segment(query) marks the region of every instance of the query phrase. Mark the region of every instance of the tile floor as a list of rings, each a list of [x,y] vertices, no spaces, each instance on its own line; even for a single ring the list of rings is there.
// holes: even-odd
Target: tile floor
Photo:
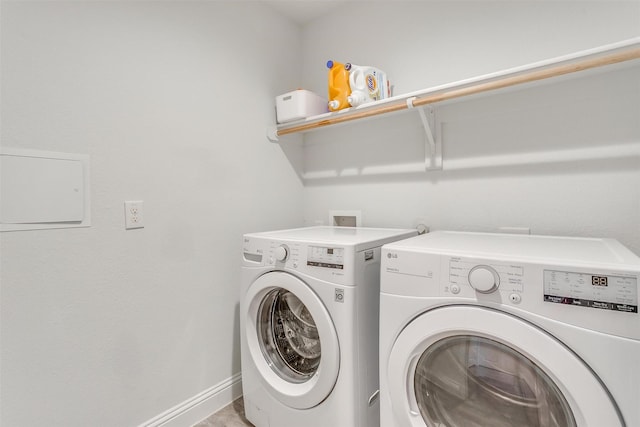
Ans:
[[[203,420],[194,426],[192,427],[253,427],[253,424],[246,420],[244,413],[244,406],[242,396],[209,417]]]

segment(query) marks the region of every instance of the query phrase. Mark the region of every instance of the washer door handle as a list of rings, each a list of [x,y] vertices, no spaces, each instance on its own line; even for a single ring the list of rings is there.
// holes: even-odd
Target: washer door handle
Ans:
[[[370,407],[374,405],[379,398],[380,392],[379,390],[376,390],[370,397],[368,401],[368,406]]]
[[[406,395],[407,401],[409,405],[409,410],[412,416],[420,416],[420,412],[417,403],[417,401],[413,392],[413,388],[409,379],[415,376],[415,369],[417,365],[417,360],[420,355],[418,354],[414,354],[409,361],[405,387],[406,387]],[[413,375],[410,374],[413,372]]]

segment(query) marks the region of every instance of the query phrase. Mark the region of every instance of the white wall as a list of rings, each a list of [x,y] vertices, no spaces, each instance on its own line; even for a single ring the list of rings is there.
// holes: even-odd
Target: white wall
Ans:
[[[1,233],[1,426],[134,426],[146,421],[240,372],[238,317],[239,262],[242,233],[302,225],[302,185],[280,147],[265,140],[265,127],[274,121],[273,98],[298,84],[300,48],[299,28],[255,2],[22,2],[2,1],[2,146],[90,154],[91,160],[92,227],[79,229]],[[146,228],[137,230],[124,230],[124,200],[144,200]]]
[[[305,158],[296,166],[308,176],[304,193],[305,221],[309,224],[327,220],[329,209],[362,210],[364,226],[411,226],[423,222],[433,229],[455,229],[495,231],[500,227],[526,227],[536,234],[615,237],[640,255],[640,157],[640,91],[637,66],[632,70],[622,68],[609,74],[593,73],[533,88],[474,99],[437,108],[443,142],[444,171],[432,172],[379,173],[391,170],[410,170],[424,160],[424,136],[417,113],[378,119],[319,131],[305,135]],[[491,2],[402,2],[352,3],[304,28],[304,86],[322,94],[326,91],[326,59],[377,66],[389,73],[397,95],[640,36],[640,2],[545,1]],[[352,29],[355,22],[359,31],[326,31],[329,26]],[[635,150],[635,157],[624,154]]]

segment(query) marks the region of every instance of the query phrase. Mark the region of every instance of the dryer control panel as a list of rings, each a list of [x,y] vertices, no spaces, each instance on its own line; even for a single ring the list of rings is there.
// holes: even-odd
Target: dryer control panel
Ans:
[[[519,264],[511,263],[507,261],[485,260],[481,259],[461,257],[443,257],[442,271],[448,275],[443,277],[441,293],[444,295],[496,301],[508,301],[512,304],[519,304],[523,297],[525,277],[525,267]]]
[[[617,276],[599,273],[594,274],[555,270],[544,270],[544,302],[567,304],[575,306],[627,312],[638,313],[638,301],[637,278],[629,276]]]
[[[548,319],[607,334],[640,340],[638,301],[640,292],[640,258],[613,239],[575,238],[565,237],[436,231],[425,235],[387,245],[382,249],[381,280],[381,293],[431,301],[433,305],[460,304],[480,305],[532,318]]]
[[[480,293],[490,293],[495,291],[508,292],[522,292],[523,284],[524,269],[523,266],[506,263],[486,262],[462,258],[454,257],[449,259],[449,279],[450,287],[461,286],[470,286]],[[492,280],[494,281],[493,287],[487,283]],[[482,284],[486,284],[485,286],[481,288]]]

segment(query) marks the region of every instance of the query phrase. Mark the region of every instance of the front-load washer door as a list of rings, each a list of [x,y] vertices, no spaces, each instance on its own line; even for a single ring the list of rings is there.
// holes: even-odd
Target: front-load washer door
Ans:
[[[313,290],[304,282],[295,276],[281,272],[271,272],[259,277],[250,287],[246,296],[246,327],[245,332],[249,350],[253,361],[262,378],[263,384],[272,395],[284,404],[296,409],[306,409],[318,405],[330,394],[336,382],[339,370],[339,345],[336,331],[331,318],[323,303]]]
[[[393,347],[388,362],[388,393],[391,400],[396,427],[577,427],[624,427],[618,409],[596,375],[569,349],[546,332],[523,320],[502,312],[477,306],[448,306],[426,312],[413,320],[399,335]]]

